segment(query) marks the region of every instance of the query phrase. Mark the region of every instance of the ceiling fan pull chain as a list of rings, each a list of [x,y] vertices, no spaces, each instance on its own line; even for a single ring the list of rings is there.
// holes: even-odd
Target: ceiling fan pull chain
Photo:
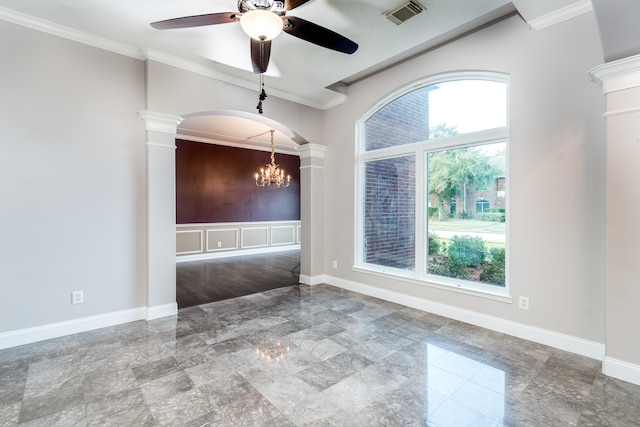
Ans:
[[[262,103],[267,97],[267,95],[264,88],[264,77],[262,73],[260,75],[260,81],[261,91],[259,96],[259,100],[258,104],[256,108],[258,110],[259,114],[263,114],[263,110]]]

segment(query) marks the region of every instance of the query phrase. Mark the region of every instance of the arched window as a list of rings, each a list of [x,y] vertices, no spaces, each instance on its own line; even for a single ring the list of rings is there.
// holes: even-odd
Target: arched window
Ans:
[[[505,287],[506,221],[493,221],[491,215],[474,216],[495,207],[505,216],[507,196],[507,77],[492,73],[447,75],[401,91],[378,105],[359,122],[358,183],[358,218],[356,242],[356,268],[415,279],[421,283],[448,285],[495,293],[499,287]]]

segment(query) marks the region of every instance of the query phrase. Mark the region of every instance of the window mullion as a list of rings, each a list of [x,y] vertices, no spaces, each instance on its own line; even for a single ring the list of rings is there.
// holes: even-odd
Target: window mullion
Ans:
[[[416,216],[415,221],[415,271],[416,277],[424,277],[426,270],[427,244],[426,246],[427,220],[426,176],[425,157],[425,153],[421,150],[417,150],[415,154],[416,168],[415,197],[416,205],[415,212]]]

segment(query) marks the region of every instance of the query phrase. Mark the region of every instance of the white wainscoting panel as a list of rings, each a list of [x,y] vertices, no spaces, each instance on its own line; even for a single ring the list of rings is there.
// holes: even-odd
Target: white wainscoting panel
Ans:
[[[181,224],[176,226],[176,237],[177,245],[176,262],[184,262],[202,260],[289,250],[299,250],[301,241],[301,224],[299,219],[289,221],[271,221],[240,223],[213,223]]]
[[[288,226],[275,226],[271,228],[271,246],[291,245],[295,243],[295,225],[290,225]]]
[[[251,228],[241,228],[241,247],[244,249],[250,248],[265,247],[269,246],[269,241],[268,237],[269,233],[269,227],[253,227]]]
[[[177,255],[181,255],[199,253],[203,252],[203,234],[202,230],[180,230],[176,232],[176,245]]]
[[[206,252],[232,250],[238,249],[238,242],[239,228],[229,228],[225,229],[206,229]]]

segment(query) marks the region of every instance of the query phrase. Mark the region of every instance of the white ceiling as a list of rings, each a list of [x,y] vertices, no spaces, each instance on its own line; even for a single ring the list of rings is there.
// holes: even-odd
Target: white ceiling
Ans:
[[[346,95],[328,88],[351,83],[381,69],[481,26],[507,14],[516,12],[534,28],[549,25],[558,19],[566,19],[591,9],[591,0],[418,0],[427,10],[398,26],[387,20],[383,14],[403,0],[311,0],[287,14],[308,20],[342,34],[360,45],[356,53],[348,55],[319,47],[285,33],[273,40],[270,64],[265,82],[269,94],[317,108],[325,109],[343,102]],[[0,0],[0,19],[27,26],[140,58],[149,58],[173,64],[189,64],[241,86],[255,88],[259,78],[251,71],[249,40],[238,23],[174,30],[157,30],[150,27],[149,22],[185,16],[238,10],[236,0]],[[232,142],[255,138],[268,145],[268,136],[256,136],[269,126],[265,123],[253,130],[244,123],[245,134],[227,136]],[[206,122],[199,117],[185,120],[181,127],[184,135],[208,132]],[[278,129],[278,138],[300,143],[288,129]],[[246,117],[236,117],[232,120],[251,121]],[[282,149],[290,149],[285,142]]]
[[[178,128],[177,138],[198,142],[215,143],[242,148],[248,148],[266,151],[270,151],[270,129],[275,130],[274,137],[274,144],[277,152],[292,154],[297,154],[298,146],[306,142],[299,134],[283,125],[267,117],[240,111],[222,110],[224,111],[207,111],[186,116]]]
[[[352,56],[320,47],[284,33],[272,42],[271,60],[265,84],[277,96],[290,97],[317,108],[326,108],[341,102],[344,95],[326,88],[340,82],[351,82],[384,66],[466,32],[514,10],[513,2],[506,0],[418,0],[427,10],[398,26],[385,19],[383,13],[399,4],[402,0],[312,0],[287,14],[303,18],[342,34],[359,44],[359,49]],[[43,26],[52,24],[65,30],[72,29],[131,47],[153,55],[189,61],[244,82],[253,89],[259,77],[251,72],[248,36],[243,33],[239,23],[235,23],[187,29],[157,30],[150,27],[149,22],[184,16],[237,10],[237,0],[0,0],[0,18],[15,20],[20,18],[44,20]],[[576,2],[578,0],[514,0],[514,5],[526,20],[533,20]]]

